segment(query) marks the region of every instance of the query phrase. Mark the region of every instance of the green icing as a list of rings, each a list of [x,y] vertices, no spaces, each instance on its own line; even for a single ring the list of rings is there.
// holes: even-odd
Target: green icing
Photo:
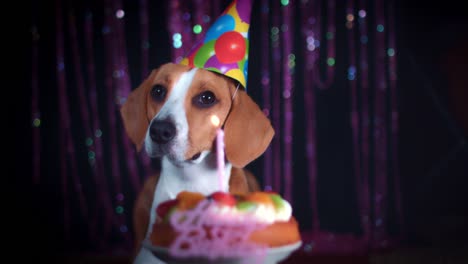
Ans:
[[[243,202],[238,202],[236,206],[236,208],[240,211],[245,211],[253,209],[256,207],[256,204],[252,202],[248,201],[241,201]]]
[[[276,207],[274,208],[279,210],[283,208],[284,206],[284,202],[280,195],[276,194],[271,194],[270,197],[273,202],[275,206]]]

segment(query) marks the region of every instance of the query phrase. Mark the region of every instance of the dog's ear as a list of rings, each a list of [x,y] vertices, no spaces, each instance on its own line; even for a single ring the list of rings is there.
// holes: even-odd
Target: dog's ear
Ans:
[[[250,97],[244,90],[238,90],[233,101],[232,109],[225,123],[225,147],[227,159],[232,163],[234,167],[242,168],[255,159],[262,155],[270,143],[274,135],[274,130],[269,119],[265,115],[254,101]]]
[[[154,70],[145,81],[138,87],[131,92],[122,106],[120,110],[123,122],[124,127],[128,136],[136,146],[137,151],[140,151],[142,147],[148,126],[147,113],[147,94],[152,85],[152,81],[154,77],[158,70]]]

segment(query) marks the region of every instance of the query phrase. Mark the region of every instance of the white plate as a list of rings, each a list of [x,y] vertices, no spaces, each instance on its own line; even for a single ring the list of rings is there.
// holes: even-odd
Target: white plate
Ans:
[[[224,258],[211,260],[211,259],[200,257],[179,258],[170,255],[167,248],[158,246],[152,245],[150,241],[146,240],[143,242],[143,246],[148,249],[158,258],[170,264],[191,264],[195,263],[200,264],[211,264],[215,263],[220,264],[235,264],[256,263],[255,256],[243,258]],[[273,248],[268,249],[265,256],[263,264],[275,264],[286,259],[296,250],[302,245],[302,241],[292,244],[284,246]]]

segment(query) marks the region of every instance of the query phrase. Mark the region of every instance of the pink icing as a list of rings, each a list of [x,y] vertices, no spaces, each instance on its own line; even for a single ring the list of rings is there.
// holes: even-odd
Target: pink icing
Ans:
[[[249,241],[248,238],[253,231],[265,227],[265,224],[260,223],[255,220],[252,214],[247,213],[241,217],[227,217],[223,218],[209,210],[212,202],[208,200],[203,200],[192,210],[174,212],[170,219],[172,226],[179,234],[169,248],[170,254],[177,257],[208,257],[209,259],[239,257],[249,257],[264,258],[267,247]],[[212,237],[208,238],[208,230],[204,227],[210,227]]]

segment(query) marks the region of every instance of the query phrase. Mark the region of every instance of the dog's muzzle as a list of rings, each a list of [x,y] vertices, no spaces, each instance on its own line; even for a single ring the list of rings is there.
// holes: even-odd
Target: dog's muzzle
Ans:
[[[149,134],[152,140],[157,143],[160,144],[165,144],[171,141],[175,136],[176,132],[176,128],[173,122],[165,120],[154,120],[151,125],[150,127]]]

